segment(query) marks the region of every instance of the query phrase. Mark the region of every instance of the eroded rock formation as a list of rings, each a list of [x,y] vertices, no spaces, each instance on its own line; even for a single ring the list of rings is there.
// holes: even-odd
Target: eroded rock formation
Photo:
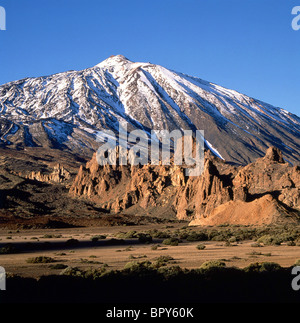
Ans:
[[[70,179],[71,179],[71,173],[62,166],[58,164],[53,168],[53,172],[49,174],[44,174],[40,171],[36,172],[32,171],[29,175],[25,175],[26,178],[39,181],[41,182],[54,183],[62,183]],[[21,172],[19,176],[24,176]]]
[[[155,166],[151,165],[137,166],[101,166],[97,163],[96,153],[86,167],[81,166],[77,175],[70,189],[70,195],[90,199],[112,213],[125,212],[140,213],[158,216],[175,216],[179,219],[189,220],[191,225],[210,225],[227,223],[242,224],[263,224],[288,221],[297,221],[300,216],[300,166],[292,166],[284,161],[281,151],[271,146],[267,151],[265,156],[244,167],[231,165],[211,155],[209,151],[205,153],[205,165],[203,175],[196,177],[185,177],[184,166]]]

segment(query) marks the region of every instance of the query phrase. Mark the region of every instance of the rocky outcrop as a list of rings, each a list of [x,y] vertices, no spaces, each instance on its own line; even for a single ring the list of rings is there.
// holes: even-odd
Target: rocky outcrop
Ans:
[[[225,223],[246,224],[258,224],[279,222],[284,219],[297,220],[300,214],[300,187],[299,183],[300,177],[300,169],[298,166],[292,167],[287,163],[285,163],[280,150],[274,147],[270,147],[263,158],[258,159],[257,161],[239,169],[232,177],[232,181],[227,187],[227,191],[221,186],[217,191],[213,192],[212,197],[202,200],[202,204],[206,206],[204,210],[196,206],[196,211],[195,216],[191,224],[196,225],[208,225]],[[218,177],[217,173],[214,177]],[[204,172],[204,177],[207,177]]]
[[[25,175],[25,178],[36,180],[41,182],[54,183],[62,183],[71,179],[71,173],[62,166],[58,164],[53,168],[53,172],[49,174],[43,174],[41,171],[37,172],[32,172],[28,175]]]
[[[203,174],[197,177],[185,177],[185,166],[155,166],[151,165],[137,166],[101,166],[97,163],[96,153],[86,167],[81,166],[77,175],[70,189],[70,194],[74,197],[84,197],[96,202],[102,208],[113,213],[126,212],[139,213],[158,216],[175,216],[179,219],[188,220],[193,225],[209,225],[229,223],[240,224],[261,224],[278,222],[288,220],[297,222],[300,212],[300,170],[298,166],[293,167],[284,161],[280,150],[271,146],[267,151],[265,156],[246,166],[234,166],[212,156],[208,150],[205,155],[205,164]]]
[[[83,196],[97,203],[102,208],[115,213],[126,210],[137,205],[145,211],[152,208],[156,208],[158,213],[160,209],[164,213],[170,206],[169,216],[174,216],[174,211],[171,207],[173,199],[168,198],[176,193],[178,188],[184,186],[186,182],[184,173],[184,169],[176,166],[154,166],[150,165],[138,166],[122,166],[118,165],[114,166],[106,165],[101,167],[97,162],[95,153],[92,160],[86,164],[86,167],[81,166],[77,175],[70,189],[71,196]]]
[[[250,202],[245,202],[241,200],[231,201],[225,203],[218,206],[214,209],[212,211],[208,217],[197,218],[191,221],[190,225],[221,225],[226,223],[231,224],[259,225],[275,223],[284,223],[286,219],[290,214],[285,207],[279,204],[271,194],[267,194]]]

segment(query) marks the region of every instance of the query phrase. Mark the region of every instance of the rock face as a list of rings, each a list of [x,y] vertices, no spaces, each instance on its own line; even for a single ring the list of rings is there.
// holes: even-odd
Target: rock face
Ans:
[[[53,172],[49,174],[45,174],[41,173],[41,171],[36,172],[32,172],[28,175],[25,176],[26,178],[39,181],[41,182],[54,183],[62,183],[71,179],[71,173],[62,166],[60,164],[56,164],[58,165],[54,166]],[[18,175],[22,176],[22,173]]]
[[[172,206],[172,202],[179,187],[184,186],[186,181],[184,174],[184,169],[174,166],[153,166],[149,165],[139,166],[98,166],[95,153],[92,160],[86,164],[86,167],[81,166],[77,175],[70,189],[70,194],[74,196],[83,196],[97,202],[101,208],[105,209],[114,213],[127,210],[137,212],[130,209],[137,206],[150,215],[155,208],[155,213],[161,212],[166,216],[174,216],[175,212]]]
[[[259,224],[275,223],[287,221],[298,221],[300,217],[300,169],[297,165],[293,167],[284,161],[281,151],[276,148],[272,147],[267,150],[265,156],[244,167],[233,166],[213,156],[210,152],[206,152],[204,172],[198,177],[185,177],[184,166],[154,166],[150,165],[140,166],[99,166],[95,154],[91,161],[87,163],[85,167],[81,167],[70,189],[70,195],[90,199],[112,213],[127,212],[135,214],[139,213],[160,216],[175,216],[179,219],[189,220],[191,225],[211,225],[228,223],[235,224]]]

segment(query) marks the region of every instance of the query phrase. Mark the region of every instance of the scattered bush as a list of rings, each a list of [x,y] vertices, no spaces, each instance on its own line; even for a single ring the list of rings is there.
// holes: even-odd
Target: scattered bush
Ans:
[[[244,271],[247,272],[275,272],[281,270],[282,268],[279,264],[272,262],[264,262],[260,263],[254,263],[244,268]]]
[[[48,266],[50,267],[48,268],[53,269],[64,269],[68,267],[67,265],[63,264],[53,264]]]
[[[170,234],[168,232],[164,231],[160,231],[156,229],[152,230],[150,230],[145,233],[151,234],[150,235],[154,238],[161,239],[165,239],[170,238]]]
[[[164,242],[161,242],[165,245],[175,246],[179,246],[178,245],[180,241],[178,238],[177,238],[171,237],[173,238],[168,238],[162,241]]]
[[[143,233],[139,233],[137,236],[140,243],[151,243],[152,241],[152,236],[148,234]]]
[[[157,269],[158,268],[165,266],[169,263],[177,263],[174,260],[174,258],[168,255],[162,255],[155,259],[155,261],[152,265],[153,267]]]
[[[108,243],[111,245],[115,245],[124,244],[126,243],[125,240],[121,239],[118,239],[112,238],[108,240]]]
[[[234,243],[237,242],[237,238],[234,236],[232,236],[232,237],[228,239],[229,244],[230,243]]]
[[[261,247],[263,246],[259,243],[253,243],[249,246],[254,247]]]
[[[7,244],[1,248],[0,249],[0,254],[12,254],[17,252],[16,246],[15,248],[14,246],[10,244]]]
[[[201,244],[200,244],[195,247],[199,250],[203,250],[207,247],[205,245]]]
[[[63,236],[61,234],[57,235],[49,234],[46,234],[40,238],[44,238],[49,239],[56,238],[60,238]]]
[[[68,267],[70,266],[66,267],[60,274],[62,275],[73,276],[78,276],[82,277],[83,271],[76,267]]]
[[[153,269],[152,267],[152,263],[150,261],[146,260],[147,261],[137,262],[135,261],[129,262],[124,266],[124,270],[128,271],[129,272],[141,271],[145,271]]]
[[[188,271],[184,269],[183,269],[179,266],[164,266],[159,268],[158,269],[158,273],[159,273],[164,276],[163,277],[167,278],[167,279],[171,277],[175,277],[183,274]]]
[[[90,260],[86,259],[82,259],[81,257],[80,261],[81,263],[88,264],[103,264],[101,262],[97,261]]]
[[[243,259],[237,256],[234,256],[230,259],[234,260],[238,260]]]
[[[186,240],[190,242],[195,241],[207,241],[208,239],[208,235],[203,232],[193,232],[195,231],[191,232],[187,237]]]
[[[107,264],[103,264],[102,266],[96,269],[83,270],[78,268],[79,267],[68,267],[63,270],[59,275],[74,276],[82,278],[89,278],[96,279],[102,277],[107,271]]]
[[[294,265],[296,266],[300,266],[300,259],[296,260]]]
[[[225,262],[217,260],[213,260],[211,261],[207,261],[203,263],[200,267],[200,269],[207,270],[214,268],[222,268],[226,266]]]
[[[115,235],[117,238],[126,239],[138,238],[137,233],[135,230],[130,230],[132,231],[124,232],[120,232]]]
[[[97,242],[97,241],[106,239],[106,236],[104,235],[99,235],[91,237],[91,241],[93,242]]]
[[[296,243],[293,241],[288,241],[287,244],[287,246],[296,246]]]
[[[64,243],[69,246],[73,246],[78,245],[79,241],[76,239],[75,239],[72,238],[68,240]]]
[[[275,242],[274,237],[268,234],[266,235],[264,235],[260,237],[257,241],[257,243],[261,243],[265,245],[270,245],[275,244]]]
[[[260,252],[252,251],[248,254],[252,256],[262,255],[262,253]]]
[[[131,255],[130,254],[129,259],[136,259],[147,258],[147,255],[141,255],[135,256]]]
[[[33,264],[42,263],[51,263],[56,261],[53,258],[45,256],[36,256],[38,257],[29,258],[25,261],[28,263],[35,263]]]

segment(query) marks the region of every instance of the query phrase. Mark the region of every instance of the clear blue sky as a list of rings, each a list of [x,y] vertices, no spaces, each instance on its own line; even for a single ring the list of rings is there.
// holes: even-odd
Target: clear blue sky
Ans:
[[[294,31],[291,27],[292,16],[291,11],[294,6],[300,5],[300,1],[282,0],[148,0],[0,0],[0,6],[5,7],[7,16],[7,31],[0,31],[0,84],[26,77],[46,75],[73,69],[78,70],[93,66],[113,54],[122,54],[134,61],[149,61],[171,69],[198,77],[241,92],[253,97],[283,108],[298,115],[300,110],[300,31]]]

